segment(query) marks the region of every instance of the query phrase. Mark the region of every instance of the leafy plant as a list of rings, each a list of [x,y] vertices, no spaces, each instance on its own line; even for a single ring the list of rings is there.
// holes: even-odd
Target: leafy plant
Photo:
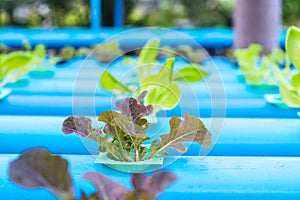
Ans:
[[[118,41],[111,41],[109,42],[105,42],[100,44],[96,46],[92,52],[93,55],[97,57],[97,59],[101,62],[106,63],[110,62],[119,57],[123,54],[123,52],[120,48],[119,43]]]
[[[88,56],[90,54],[91,50],[90,48],[85,47],[81,47],[77,49],[75,53],[75,56]]]
[[[33,57],[35,65],[34,71],[35,70],[41,72],[47,71],[49,70],[53,70],[53,66],[57,63],[57,59],[56,56],[49,56],[51,57],[47,59],[47,53],[45,45],[40,44],[36,46],[35,47],[32,53],[33,53]]]
[[[160,48],[157,56],[159,58],[167,58],[176,56],[177,52],[176,54],[176,49],[175,49],[170,46],[162,46],[161,49]]]
[[[282,100],[286,103],[289,107],[300,108],[300,71],[299,73],[300,67],[300,51],[299,53],[300,47],[300,29],[296,27],[293,26],[288,29],[286,40],[286,50],[287,54],[294,66],[298,69],[298,73],[294,74],[289,81],[288,78],[282,75],[280,77],[280,92]]]
[[[12,161],[9,167],[9,176],[11,180],[19,186],[32,189],[33,188],[44,188],[54,194],[58,199],[65,200],[73,200],[77,199],[88,200],[131,200],[142,199],[153,200],[165,190],[165,188],[176,180],[176,176],[172,172],[162,171],[156,172],[151,176],[149,177],[143,174],[134,173],[131,177],[131,181],[133,186],[133,190],[129,190],[122,185],[118,183],[101,173],[97,172],[87,172],[83,174],[82,178],[94,184],[96,191],[88,196],[84,191],[80,191],[80,198],[76,198],[75,188],[70,174],[68,168],[68,161],[60,156],[52,155],[45,149],[32,149],[22,154],[19,158]]]
[[[193,49],[193,48],[187,45],[180,45],[182,46],[178,46],[177,49],[178,54],[182,56],[187,58],[190,62],[195,63],[201,63],[203,59],[207,57],[207,56],[204,50],[197,48],[198,49]]]
[[[59,53],[60,55],[60,60],[59,62],[61,63],[66,62],[74,57],[75,53],[75,48],[71,46],[66,46],[62,48],[62,50],[61,48]]]
[[[236,50],[233,55],[237,58],[239,67],[246,80],[247,83],[255,85],[274,85],[274,86],[278,84],[278,75],[282,73],[285,77],[290,75],[290,63],[289,59],[281,49],[274,49],[271,54],[266,54],[262,56],[260,55],[263,50],[262,46],[258,44],[250,44],[248,48]],[[281,66],[285,66],[283,70],[280,69]]]
[[[29,72],[33,69],[34,63],[34,58],[30,52],[18,51],[14,52],[12,52],[8,54],[1,55],[0,58],[0,88],[7,84],[8,83],[13,83],[19,80],[23,77],[23,75]]]
[[[23,41],[23,43],[25,50],[15,51],[13,52],[0,54],[0,89],[9,83],[14,83],[18,81],[26,74],[33,71],[46,71],[50,69],[55,63],[55,59],[53,58],[46,60],[46,49],[44,45],[38,45],[33,49],[28,41]],[[3,94],[0,90],[0,96],[3,97]]]
[[[142,48],[137,62],[138,68],[135,75],[139,78],[136,81],[138,87],[138,91],[136,91],[136,85],[131,85],[133,81],[123,83],[116,78],[106,70],[103,73],[100,79],[100,85],[107,90],[112,90],[116,93],[128,96],[134,94],[136,98],[142,91],[147,90],[148,94],[144,100],[146,104],[150,104],[154,106],[156,112],[162,109],[165,110],[173,109],[178,103],[181,97],[181,91],[176,82],[196,82],[205,78],[208,74],[200,65],[192,63],[187,65],[176,73],[174,71],[175,57],[167,59],[159,71],[157,71],[158,62],[156,61],[159,48],[159,39],[152,39]]]
[[[146,129],[151,125],[147,120],[146,116],[149,116],[153,111],[153,105],[144,106],[143,101],[147,93],[145,90],[137,99],[133,98],[127,98],[115,104],[120,112],[112,111],[106,111],[100,114],[98,120],[102,122],[106,123],[102,131],[100,128],[92,128],[92,119],[82,116],[78,117],[74,116],[68,117],[63,123],[62,131],[66,134],[74,133],[81,137],[88,138],[93,140],[99,143],[99,148],[100,152],[107,152],[109,158],[120,161],[129,162],[136,162],[150,159],[160,154],[168,154],[166,150],[169,149],[174,149],[183,153],[187,151],[187,148],[184,144],[184,142],[196,142],[207,148],[211,145],[211,135],[201,120],[186,113],[185,112],[183,120],[177,117],[172,117],[169,122],[170,128],[170,132],[167,134],[160,135],[160,139],[153,139],[149,150],[145,147],[144,142],[151,139],[146,134]]]

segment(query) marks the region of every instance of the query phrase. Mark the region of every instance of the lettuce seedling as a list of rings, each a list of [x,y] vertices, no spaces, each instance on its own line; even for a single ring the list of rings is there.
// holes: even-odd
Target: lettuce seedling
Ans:
[[[48,59],[46,59],[47,53],[45,45],[40,44],[36,46],[35,47],[33,51],[32,50],[33,58],[35,66],[34,70],[37,71],[42,72],[49,71],[53,70],[53,66],[56,64],[57,60],[58,59],[54,56],[52,56]]]
[[[9,83],[14,83],[18,81],[26,74],[34,70],[37,71],[45,71],[50,69],[54,64],[53,59],[45,60],[46,54],[46,50],[44,45],[37,45],[32,51],[32,48],[28,41],[24,41],[24,45],[26,49],[25,51],[17,51],[5,54],[0,54],[0,88],[4,86]],[[0,95],[1,97],[1,90]]]
[[[250,71],[254,69],[256,65],[260,55],[260,53],[262,50],[262,46],[258,44],[250,44],[248,48],[244,49],[239,49],[234,52],[234,56],[236,57],[241,71],[244,72]]]
[[[300,29],[294,26],[293,26],[288,29],[286,39],[285,45],[286,51],[287,54],[294,66],[299,70],[300,70],[300,33]]]
[[[77,49],[75,53],[75,56],[88,56],[90,54],[91,50],[90,48],[85,47],[81,47]]]
[[[298,72],[292,76],[290,80],[286,77],[282,75],[279,76],[280,86],[280,92],[282,100],[290,107],[296,108],[300,108],[300,73]],[[286,40],[286,51],[289,58],[293,64],[298,70],[299,71],[300,69],[300,29],[296,27],[293,26],[288,29]]]
[[[292,76],[291,83],[288,82],[285,77],[281,75],[279,76],[280,84],[280,94],[282,99],[285,103],[288,106],[294,108],[300,108],[300,73],[296,74],[295,74]]]
[[[32,149],[22,154],[19,158],[12,161],[9,167],[9,177],[14,183],[22,187],[30,189],[39,188],[43,188],[49,191],[61,200],[73,200],[77,199],[86,200],[133,200],[142,199],[153,200],[157,198],[160,194],[164,192],[165,188],[175,181],[177,178],[173,173],[166,171],[162,171],[156,172],[150,177],[143,174],[132,173],[131,180],[134,189],[130,190],[100,172],[87,172],[83,174],[82,178],[94,184],[96,191],[89,195],[88,195],[83,191],[81,191],[78,199],[72,179],[68,169],[69,165],[67,160],[57,155],[51,155],[46,149]]]
[[[170,46],[165,46],[167,45],[163,46],[159,49],[158,55],[157,53],[157,58],[166,58],[173,57],[177,55],[176,50],[177,49],[175,49]]]
[[[2,53],[3,54],[4,54],[8,52],[9,50],[8,46],[4,45],[6,44],[0,43],[0,57]]]
[[[132,88],[130,83],[123,83],[106,70],[103,73],[100,79],[100,84],[104,89],[113,91],[117,94],[121,94],[127,96],[131,95],[133,92],[137,97],[142,91],[147,90],[148,94],[144,100],[146,104],[150,104],[154,106],[156,113],[160,110],[169,110],[174,108],[180,100],[181,96],[181,91],[178,86],[177,82],[196,82],[205,78],[208,74],[200,65],[192,63],[187,65],[177,72],[174,72],[175,57],[167,59],[159,71],[155,70],[154,66],[158,65],[157,59],[156,61],[159,48],[159,39],[153,39],[148,41],[141,51],[137,62],[138,68],[136,75],[139,78],[136,80],[139,90],[137,93],[135,84]]]
[[[121,56],[122,54],[123,56],[123,52],[120,48],[119,43],[118,41],[108,41],[110,42],[105,42],[100,44],[96,46],[92,52],[92,55],[96,56],[96,57],[99,61],[100,62],[104,63],[108,63]]]
[[[167,149],[175,149],[179,152],[183,153],[187,151],[187,147],[184,144],[184,142],[196,142],[206,148],[208,148],[211,144],[211,135],[200,119],[185,113],[183,120],[177,117],[172,117],[169,122],[170,128],[170,132],[167,134],[160,135],[160,139],[153,139],[149,150],[145,146],[145,141],[150,140],[146,133],[146,129],[151,126],[146,117],[152,114],[153,110],[153,105],[144,105],[143,103],[147,93],[145,90],[138,98],[127,98],[115,104],[120,112],[112,111],[106,111],[100,114],[98,120],[102,122],[106,123],[103,129],[92,127],[92,120],[89,118],[81,116],[80,117],[72,116],[64,120],[62,129],[63,133],[68,134],[74,133],[81,137],[91,139],[99,143],[99,152],[108,152],[108,157],[115,160],[127,162],[136,162],[150,159],[158,155],[167,154]]]
[[[33,57],[31,52],[17,51],[16,52],[12,52],[8,54],[2,55],[0,58],[0,88],[7,84],[8,83],[14,83],[22,78],[24,74],[26,74],[32,70],[34,65],[34,57]]]
[[[201,49],[197,48],[198,49],[193,49],[193,48],[187,45],[179,45],[176,50],[178,54],[182,56],[187,58],[191,63],[201,63],[203,59],[207,57],[207,55],[205,51]]]
[[[290,62],[288,58],[281,49],[274,49],[271,54],[268,54],[261,56],[260,55],[263,49],[261,45],[257,44],[250,44],[248,48],[244,49],[235,50],[234,54],[237,59],[240,69],[246,80],[247,84],[258,85],[274,85],[274,86],[278,84],[278,74],[282,73],[286,76],[290,75]],[[284,70],[280,70],[279,67],[284,65],[285,66]],[[257,66],[260,65],[260,67]]]
[[[66,62],[74,57],[75,53],[75,48],[71,46],[66,46],[62,48],[62,50],[61,48],[59,52],[60,56],[60,60],[59,63],[63,63]]]

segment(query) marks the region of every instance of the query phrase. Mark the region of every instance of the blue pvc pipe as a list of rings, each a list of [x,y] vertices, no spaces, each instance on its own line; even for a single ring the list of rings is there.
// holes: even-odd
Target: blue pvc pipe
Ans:
[[[124,22],[124,0],[114,0],[114,26],[117,27],[122,27]]]
[[[177,180],[167,188],[165,192],[157,198],[160,200],[183,199],[251,199],[255,200],[276,199],[280,199],[284,200],[289,199],[298,199],[300,195],[300,159],[283,157],[276,158],[272,157],[206,157],[202,159],[198,157],[182,157],[172,164],[163,169],[172,172],[177,176]],[[129,189],[133,186],[130,183],[130,174],[117,171],[100,164],[94,164],[94,158],[90,156],[73,156],[75,155],[64,156],[70,163],[70,169],[79,197],[79,191],[83,190],[88,193],[95,191],[94,187],[88,182],[83,180],[82,176],[85,172],[92,171],[103,173],[124,186]],[[8,170],[0,170],[0,180],[1,186],[0,195],[2,199],[11,200],[20,199],[41,200],[55,200],[54,196],[42,189],[36,189],[32,190],[21,188],[11,182],[8,176]],[[4,155],[0,156],[0,165],[1,169],[7,169],[11,160],[16,159],[19,155]],[[152,173],[147,173],[148,176]]]
[[[59,95],[61,96],[47,95],[13,95],[13,94],[0,101],[0,114],[11,115],[60,115],[58,116],[72,115],[74,99],[76,100],[76,107],[89,112],[83,114],[92,114],[95,112],[98,114],[106,110],[115,109],[111,107],[113,104],[111,96],[95,96],[95,106],[90,101],[94,99],[94,95],[86,96],[69,96]],[[237,117],[260,118],[298,118],[297,112],[299,112],[299,109],[283,109],[271,105],[261,98],[254,98],[248,99],[234,98],[226,99],[220,98],[198,99],[197,101],[198,105],[183,98],[181,103],[172,110],[166,111],[167,116],[181,116],[185,112],[198,116],[200,111],[200,117],[225,117]]]
[[[130,30],[127,28],[117,29],[105,27],[101,27],[101,31],[99,31],[100,27],[99,28],[101,21],[99,17],[99,19],[95,18],[95,21],[91,21],[91,26],[97,31],[91,31],[91,29],[79,28],[70,28],[46,30],[38,28],[22,28],[10,27],[0,28],[0,42],[14,48],[22,46],[22,40],[28,40],[33,45],[42,43],[51,48],[59,48],[67,45],[71,45],[76,47],[96,44],[106,39],[123,31]],[[194,39],[198,43],[205,48],[209,49],[228,48],[233,45],[233,32],[231,28],[219,28],[211,27],[209,28],[181,29],[172,28],[175,30],[188,36],[187,37]],[[195,45],[195,42],[190,40],[182,40],[174,38],[169,38],[169,34],[161,35],[150,30],[148,31],[138,31],[132,34],[122,36],[122,40],[120,40],[120,46],[126,51],[135,48],[139,48],[149,40],[149,38],[157,37],[161,38],[161,45]],[[281,31],[280,44],[283,49],[284,46],[286,30],[285,29]],[[94,2],[98,0],[90,0]]]
[[[224,120],[224,124],[217,124],[209,118],[200,118],[212,134],[213,141],[217,141],[215,145],[211,148],[209,155],[214,156],[300,156],[300,119],[261,119],[255,118],[251,119],[243,118],[228,118]],[[92,142],[85,139],[81,139],[74,134],[68,135],[64,135],[61,130],[63,121],[67,116],[58,117],[40,116],[0,116],[0,153],[20,153],[31,148],[41,147],[49,149],[51,152],[61,154],[83,154],[98,153],[98,147],[96,143]],[[156,125],[148,130],[151,133],[164,134],[169,132],[168,119],[159,121],[167,123],[161,126],[158,130]],[[199,155],[200,145],[196,144],[192,144],[185,155],[194,156]],[[223,126],[222,132],[216,132],[216,126]],[[97,123],[92,126],[98,127]],[[88,144],[89,149],[85,148]],[[18,124],[14,127],[12,124]]]
[[[91,26],[91,30],[94,32],[98,32],[100,30],[101,24],[101,17],[102,19],[101,13],[102,15],[101,8],[101,1],[103,0],[90,0],[91,12],[90,10],[91,16],[91,21],[90,19]]]

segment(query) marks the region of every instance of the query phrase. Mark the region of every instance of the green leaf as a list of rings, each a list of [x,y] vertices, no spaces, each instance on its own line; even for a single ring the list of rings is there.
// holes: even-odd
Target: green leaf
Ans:
[[[30,51],[32,48],[32,47],[29,41],[28,40],[24,40],[23,39],[22,44],[26,51]]]
[[[18,52],[13,52],[6,55],[1,58],[1,62],[0,67],[1,65],[0,74],[0,79],[3,79],[1,84],[11,83],[15,82],[20,79],[23,75],[31,71],[33,67],[32,62],[33,62],[32,55],[30,52],[26,52],[16,51]]]
[[[200,65],[193,63],[186,66],[180,70],[176,73],[175,73],[173,77],[173,81],[188,82],[197,82],[205,78],[208,74]]]
[[[172,80],[173,74],[173,69],[175,58],[171,58],[167,59],[164,65],[158,74],[149,75],[149,76],[142,80],[141,91],[148,91],[148,93],[144,100],[144,104],[147,105],[152,105],[157,108],[159,107],[166,110],[173,109],[178,103],[180,99],[181,95],[181,91],[177,84]]]
[[[168,134],[161,135],[161,142],[159,146],[157,146],[157,142],[158,141],[154,142],[155,148],[149,148],[153,150],[149,154],[148,160],[149,159],[158,154],[166,149],[171,148],[176,150],[180,152],[184,152],[188,151],[183,142],[190,142],[194,141],[202,145],[203,147],[208,148],[211,144],[211,135],[204,125],[201,120],[186,113],[185,112],[183,121],[177,117],[172,117],[170,120],[170,133]]]
[[[53,156],[47,151],[43,149],[34,149],[28,151],[24,153],[17,159],[11,162],[9,168],[9,175],[11,180],[18,185],[27,188],[46,188],[54,194],[59,198],[65,200],[74,200],[74,188],[71,177],[68,171],[68,162],[64,159],[59,156]]]
[[[190,59],[193,57],[193,48],[192,50],[191,46],[187,45],[181,45],[177,47],[177,50],[180,56],[182,56],[186,57]]]
[[[44,58],[46,55],[46,49],[45,45],[40,44],[36,46],[33,52],[35,55],[36,53],[36,56],[42,59],[44,59]]]
[[[282,75],[279,75],[280,87],[280,94],[282,99],[289,107],[296,108],[300,108],[300,96],[298,92],[295,87],[288,82]],[[296,85],[299,83],[295,81],[294,80],[293,84]]]
[[[138,66],[141,66],[147,64],[152,64],[157,62],[156,59],[158,53],[159,47],[160,42],[159,39],[155,38],[150,40],[149,40],[142,49],[139,55],[138,60]]]
[[[159,39],[154,38],[154,39],[149,40],[142,49],[139,55],[137,63],[138,67],[138,76],[141,82],[144,78],[144,77],[150,74],[151,74],[152,66],[157,63],[157,60],[156,60],[159,50],[159,46],[160,42]]]
[[[257,60],[258,60],[260,52],[262,51],[262,46],[258,44],[250,44],[248,48],[244,49],[240,49],[235,51],[233,55],[237,58],[239,66],[242,71],[248,71],[253,69],[254,68],[255,68]]]
[[[127,92],[131,92],[131,90],[127,87],[124,85],[119,81],[112,75],[106,70],[105,70],[102,75],[100,79],[100,84],[104,89],[109,90],[117,90],[123,93]]]
[[[65,62],[71,59],[71,57],[72,59],[75,53],[75,51],[74,47],[70,46],[66,46],[64,47],[61,49],[60,49],[59,53],[61,58],[61,62]]]
[[[285,59],[285,54],[283,50],[279,48],[274,48],[276,49],[273,49],[271,54],[270,55],[270,60],[272,60],[275,65],[279,65],[283,63]]]
[[[156,85],[150,86],[152,85],[143,86],[143,90],[144,89],[148,90],[148,94],[146,98],[145,99],[145,104],[150,104],[154,106],[156,108],[160,108],[164,110],[168,110],[172,109],[177,105],[180,100],[181,96],[181,91],[177,84],[174,82],[168,85]],[[156,84],[154,81],[152,84]]]
[[[300,29],[294,26],[293,26],[288,29],[286,39],[285,45],[286,51],[292,63],[300,70]]]
[[[297,91],[297,92],[300,97],[300,73],[296,74],[295,73],[292,77],[291,84]]]
[[[270,68],[270,58],[268,57],[263,57],[262,60],[262,65],[260,68],[256,68],[256,67],[250,71],[244,71],[244,75],[247,83],[249,84],[253,84],[257,85],[262,84],[269,84],[270,81],[274,73],[272,68]],[[275,65],[271,65],[272,67]]]
[[[96,46],[92,52],[92,55],[96,56],[99,61],[105,63],[106,63],[110,62],[119,57],[123,54],[123,52],[120,48],[119,43],[118,41],[106,41]]]

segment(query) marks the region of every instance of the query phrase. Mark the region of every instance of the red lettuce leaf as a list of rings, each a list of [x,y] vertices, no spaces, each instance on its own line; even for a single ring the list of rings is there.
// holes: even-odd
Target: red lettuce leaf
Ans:
[[[71,177],[68,170],[68,162],[64,159],[59,156],[54,156],[44,149],[34,149],[24,153],[17,159],[11,162],[9,168],[9,176],[12,181],[18,185],[27,188],[44,188],[50,191],[54,194],[61,199],[71,200],[75,199],[74,196],[74,188]]]
[[[90,181],[94,184],[97,189],[98,198],[101,200],[125,200],[128,194],[128,190],[123,186],[111,179],[105,175],[97,172],[88,172],[83,175],[83,178]]]
[[[82,116],[74,117],[76,116],[71,116],[64,120],[62,129],[63,133],[68,134],[74,133],[81,137],[86,138],[91,136],[94,132],[101,133],[101,129],[94,129],[92,126],[92,121],[90,118]]]
[[[126,98],[121,102],[116,102],[115,105],[121,112],[123,115],[127,116],[132,117],[132,121],[136,121],[139,118],[144,116],[148,116],[152,114],[153,112],[153,106],[151,105],[145,106],[142,102],[147,93],[145,90],[137,99],[133,98]]]

